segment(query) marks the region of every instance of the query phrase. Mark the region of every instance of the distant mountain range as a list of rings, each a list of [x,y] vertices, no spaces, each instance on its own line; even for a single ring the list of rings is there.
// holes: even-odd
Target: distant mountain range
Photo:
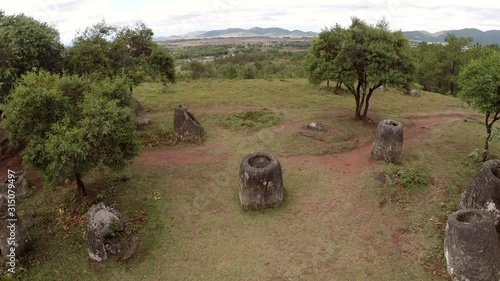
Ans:
[[[444,42],[445,37],[450,33],[454,34],[458,37],[469,37],[473,38],[475,44],[477,42],[484,45],[493,44],[500,44],[500,30],[492,30],[484,32],[480,30],[471,28],[466,29],[454,30],[435,32],[437,33],[431,33],[424,31],[411,31],[403,32],[406,37],[411,41],[418,42],[424,41],[429,42]]]
[[[271,37],[309,37],[318,35],[318,33],[310,31],[305,32],[300,30],[289,30],[275,27],[267,28],[254,27],[249,29],[237,28],[230,28],[222,30],[200,31],[195,31],[179,36],[163,37],[165,36],[156,37],[156,40],[160,40],[186,38],[227,37],[252,37],[256,36]],[[481,44],[500,44],[500,30],[492,30],[484,32],[480,30],[471,28],[466,29],[443,31],[432,33],[424,31],[406,31],[402,33],[412,42],[419,42],[423,41],[432,42],[443,42],[448,33],[452,33],[459,37],[473,37],[474,43],[478,42]]]
[[[181,36],[186,37],[247,37],[256,36],[273,37],[292,36],[296,37],[311,36],[315,36],[319,33],[309,31],[305,32],[300,30],[293,30],[291,31],[286,29],[274,27],[268,28],[253,27],[249,29],[237,28],[230,28],[222,30],[200,31],[191,32]]]

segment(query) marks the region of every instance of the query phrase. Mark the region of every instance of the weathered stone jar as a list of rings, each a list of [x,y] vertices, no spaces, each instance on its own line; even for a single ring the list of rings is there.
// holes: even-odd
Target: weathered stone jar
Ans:
[[[376,160],[382,160],[387,162],[394,163],[399,161],[401,157],[403,142],[403,127],[401,123],[396,121],[390,120],[382,120],[378,125],[375,139],[373,147],[371,153],[371,159]]]
[[[149,123],[149,119],[147,115],[146,111],[142,105],[140,104],[138,100],[134,99],[133,102],[133,106],[135,118],[135,121],[138,126],[144,126],[148,124]]]
[[[269,153],[263,152],[256,152],[247,156],[242,160],[239,171],[240,183],[239,197],[242,206],[245,211],[251,210],[253,211],[279,207],[283,201],[284,193],[283,179],[281,166],[277,159]]]
[[[108,258],[108,254],[106,250],[105,239],[114,232],[118,230],[119,231],[124,229],[124,223],[120,214],[114,209],[101,202],[101,203],[93,205],[87,212],[86,217],[86,234],[88,254],[91,259],[97,261],[103,261]]]
[[[174,132],[177,138],[183,141],[200,141],[204,134],[204,131],[200,124],[197,120],[183,105],[180,105],[175,108],[174,115]]]
[[[500,160],[495,159],[493,160],[489,160],[483,163],[480,169],[474,177],[468,187],[464,192],[458,205],[458,209],[481,209],[489,211],[492,215],[497,231],[500,231],[500,174]]]
[[[32,249],[32,241],[28,231],[28,227],[25,219],[19,218],[16,212],[10,212],[8,205],[8,196],[1,194],[0,197],[0,250],[3,258],[9,262],[14,262],[13,257],[18,258],[23,256]],[[17,220],[15,221],[9,221],[9,219]],[[11,251],[13,248],[15,255]]]
[[[464,209],[451,214],[448,218],[446,229],[444,244],[445,257],[447,262],[447,268],[452,280],[457,281],[467,280],[474,281],[486,281],[499,280],[500,276],[499,268],[500,256],[500,252],[497,234],[494,227],[493,220],[490,213],[486,211],[473,209]]]

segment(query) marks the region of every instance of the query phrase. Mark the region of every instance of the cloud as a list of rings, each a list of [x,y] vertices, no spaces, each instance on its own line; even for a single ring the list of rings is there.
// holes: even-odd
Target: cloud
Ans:
[[[250,28],[255,26],[266,27],[281,27],[291,29],[319,31],[325,27],[330,27],[338,23],[344,26],[349,25],[351,16],[356,16],[372,24],[383,18],[387,19],[392,29],[436,31],[469,27],[485,30],[492,29],[500,29],[500,24],[496,19],[500,11],[500,3],[483,0],[468,1],[448,0],[421,0],[417,1],[401,0],[387,0],[383,1],[367,0],[308,0],[271,1],[257,0],[252,1],[236,0],[193,0],[189,1],[169,0],[35,0],[35,4],[28,0],[0,0],[0,5],[8,14],[23,13],[53,24],[60,31],[62,40],[68,43],[74,37],[77,30],[81,30],[104,19],[111,24],[131,24],[140,19],[153,29],[156,35],[178,35],[197,30],[222,29],[232,27]]]

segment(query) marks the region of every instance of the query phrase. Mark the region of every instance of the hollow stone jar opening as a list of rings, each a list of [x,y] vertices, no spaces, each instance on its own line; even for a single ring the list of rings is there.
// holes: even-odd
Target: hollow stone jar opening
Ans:
[[[398,124],[394,121],[390,120],[386,120],[383,122],[387,125],[394,126],[398,126]]]
[[[478,213],[470,211],[471,212],[465,212],[458,215],[457,216],[457,221],[464,223],[471,223],[481,221],[482,217],[482,215]]]
[[[257,155],[249,159],[249,163],[251,167],[258,168],[264,168],[271,164],[271,160],[269,157],[262,155]]]

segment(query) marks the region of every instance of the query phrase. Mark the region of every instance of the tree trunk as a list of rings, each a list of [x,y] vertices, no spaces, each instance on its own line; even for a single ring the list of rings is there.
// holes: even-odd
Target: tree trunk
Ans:
[[[487,159],[489,147],[489,142],[491,137],[492,125],[493,124],[488,124],[488,122],[486,119],[486,125],[487,135],[486,137],[485,144],[483,152],[483,157],[482,161],[485,162]]]
[[[450,81],[450,92],[452,96],[455,96],[455,85],[453,81]],[[452,66],[451,75],[452,77],[455,76],[455,67],[456,69],[455,61],[452,61]]]
[[[364,110],[362,117],[363,120],[366,119],[369,106],[369,102],[373,93],[376,88],[381,87],[379,86],[375,88],[370,88],[368,93],[366,97],[365,105]]]
[[[330,88],[329,83],[330,85],[330,80],[327,80],[327,88],[329,89]]]
[[[356,107],[355,118],[360,119],[362,119],[361,114],[361,109],[360,98],[358,94],[357,94],[355,98],[356,102]]]
[[[75,173],[76,186],[77,198],[79,200],[85,197],[86,197],[87,193],[83,182],[81,179],[81,174],[79,173]]]
[[[129,89],[131,94],[133,93],[133,86],[131,85],[129,85]]]
[[[488,154],[489,146],[489,142],[491,138],[493,124],[498,120],[500,119],[500,117],[498,116],[500,113],[499,111],[497,111],[490,122],[489,123],[489,118],[491,115],[490,111],[486,113],[485,121],[485,125],[487,132],[487,134],[485,142],[485,146],[483,152],[483,162],[486,161]]]
[[[357,84],[355,97],[356,101],[356,113],[355,117],[361,120],[362,120],[361,112],[363,104],[363,102],[361,98],[361,90],[362,86],[361,82],[358,81],[358,84]]]

